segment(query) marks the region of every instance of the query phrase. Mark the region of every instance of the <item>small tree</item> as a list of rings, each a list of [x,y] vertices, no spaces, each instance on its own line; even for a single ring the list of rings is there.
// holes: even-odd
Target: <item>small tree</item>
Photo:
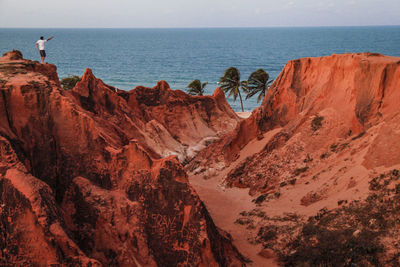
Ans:
[[[60,82],[63,89],[68,90],[74,88],[77,82],[81,81],[81,78],[79,76],[73,75],[71,76],[69,76],[62,79],[61,80]]]
[[[246,98],[247,99],[259,93],[259,95],[257,99],[257,103],[264,98],[265,95],[267,90],[271,84],[272,84],[273,80],[269,80],[269,74],[262,69],[261,68],[251,73],[251,74],[248,79],[247,83],[243,87],[247,95]]]
[[[202,96],[204,93],[204,89],[208,83],[208,82],[201,83],[201,81],[197,79],[195,80],[194,80],[187,85],[187,90],[188,94],[193,95],[197,95]]]
[[[244,111],[242,97],[241,98],[240,87],[241,89],[243,83],[240,80],[240,73],[238,69],[234,67],[229,67],[224,73],[224,74],[220,79],[220,86],[222,90],[226,93],[229,92],[228,98],[229,98],[232,94],[235,102],[237,97],[238,95],[240,100],[242,112]]]

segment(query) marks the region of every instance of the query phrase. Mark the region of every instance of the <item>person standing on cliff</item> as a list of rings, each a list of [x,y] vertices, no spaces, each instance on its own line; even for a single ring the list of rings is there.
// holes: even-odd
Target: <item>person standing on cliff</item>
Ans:
[[[42,36],[39,38],[41,39],[36,42],[36,48],[39,50],[41,58],[41,62],[43,65],[46,56],[45,47],[45,42],[46,42],[54,38],[54,36],[52,36],[49,38],[45,40],[43,36]]]

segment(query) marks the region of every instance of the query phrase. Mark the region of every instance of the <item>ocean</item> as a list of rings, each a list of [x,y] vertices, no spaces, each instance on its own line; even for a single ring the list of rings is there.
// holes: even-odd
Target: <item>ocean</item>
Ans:
[[[172,88],[184,90],[188,83],[197,78],[203,82],[207,81],[206,93],[211,95],[218,85],[217,82],[226,69],[232,65],[240,70],[242,80],[246,80],[251,73],[261,67],[268,72],[271,78],[276,78],[288,60],[304,57],[313,57],[330,55],[334,53],[361,52],[377,52],[385,55],[400,56],[400,26],[377,26],[375,27],[300,27],[276,28],[218,28],[194,29],[0,29],[0,53],[2,54],[13,49],[21,50],[25,58],[40,61],[40,56],[34,45],[41,35],[47,38],[54,34],[55,38],[46,44],[47,62],[57,65],[59,78],[71,75],[81,76],[86,68],[91,68],[96,76],[105,82],[120,89],[129,90],[139,86],[153,87],[160,80],[166,80]],[[259,106],[255,97],[244,102],[245,110],[250,111]],[[234,103],[232,99],[228,99],[234,110],[240,111],[239,99]]]

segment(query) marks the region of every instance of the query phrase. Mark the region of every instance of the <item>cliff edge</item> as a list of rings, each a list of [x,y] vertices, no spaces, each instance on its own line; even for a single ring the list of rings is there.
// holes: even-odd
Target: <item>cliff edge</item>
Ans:
[[[400,242],[395,233],[400,225],[396,222],[399,194],[400,145],[400,112],[398,106],[400,99],[400,58],[371,53],[337,55],[315,58],[304,58],[288,62],[267,93],[261,105],[248,119],[241,121],[235,129],[202,151],[185,167],[196,189],[211,211],[215,210],[217,205],[207,200],[207,190],[218,185],[227,196],[241,188],[252,197],[252,202],[242,206],[234,219],[254,246],[262,245],[260,255],[280,260],[289,266],[331,264],[340,266],[351,263],[380,266],[397,265],[399,258],[395,252]],[[217,215],[211,212],[218,225]]]
[[[81,80],[71,91],[61,89],[55,66],[23,59],[19,51],[11,51],[0,58],[0,228],[2,234],[0,240],[0,265],[25,265],[110,266],[243,266],[243,258],[232,244],[229,235],[216,227],[203,203],[188,182],[187,176],[179,160],[183,161],[197,152],[197,146],[236,126],[238,119],[225,100],[217,92],[215,96],[203,97],[191,97],[179,91],[171,90],[166,82],[159,82],[155,88],[137,88],[127,93],[107,85],[93,75],[91,70],[87,69]],[[223,123],[215,120],[220,117],[224,118]]]

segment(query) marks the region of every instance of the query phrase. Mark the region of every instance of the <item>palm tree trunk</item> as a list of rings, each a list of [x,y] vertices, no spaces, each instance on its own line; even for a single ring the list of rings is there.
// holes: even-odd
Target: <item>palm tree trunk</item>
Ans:
[[[240,99],[242,112],[244,112],[243,103],[241,95],[240,90],[238,90],[239,97]]]

